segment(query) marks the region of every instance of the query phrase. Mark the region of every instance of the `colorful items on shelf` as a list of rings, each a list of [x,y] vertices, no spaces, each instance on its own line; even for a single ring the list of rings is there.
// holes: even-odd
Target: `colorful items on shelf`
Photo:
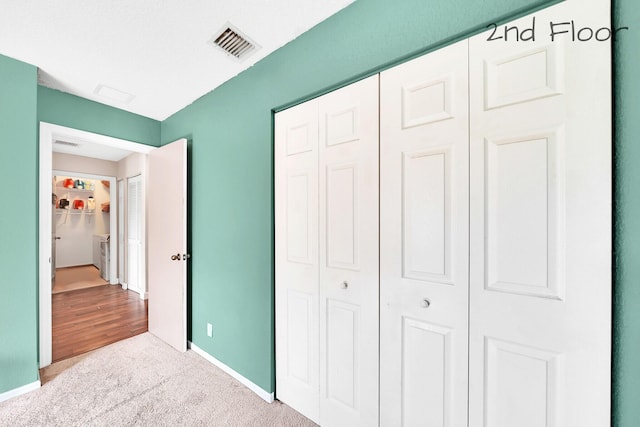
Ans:
[[[93,195],[86,197],[76,194],[76,199],[63,198],[55,201],[55,207],[59,209],[86,210],[92,213],[96,210],[97,204]],[[60,181],[62,186],[67,189],[94,191],[95,189],[96,182],[90,180],[86,180],[70,178],[65,178]],[[110,203],[105,201],[100,207],[102,212],[106,213],[110,213]],[[109,186],[109,181],[101,181],[108,189]],[[74,193],[67,192],[66,196],[74,197]],[[56,182],[56,177],[54,177],[54,182]]]
[[[89,180],[74,179],[70,178],[66,178],[62,180],[62,186],[69,189],[90,190],[95,190],[95,184],[93,181]]]

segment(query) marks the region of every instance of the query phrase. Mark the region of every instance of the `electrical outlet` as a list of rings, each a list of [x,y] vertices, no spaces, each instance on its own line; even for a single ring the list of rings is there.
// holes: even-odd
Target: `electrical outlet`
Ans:
[[[207,335],[208,337],[212,337],[212,325],[211,323],[207,323]]]

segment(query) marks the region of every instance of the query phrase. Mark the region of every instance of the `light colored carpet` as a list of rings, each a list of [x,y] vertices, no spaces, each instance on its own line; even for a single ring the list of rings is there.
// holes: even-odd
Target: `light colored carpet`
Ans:
[[[192,351],[181,354],[148,332],[77,357],[60,362],[42,370],[41,377],[44,384],[39,390],[0,403],[0,425],[5,426],[254,426],[315,426],[315,424],[289,407],[277,401],[271,404],[267,403],[237,381]]]
[[[64,292],[72,290],[81,289],[97,286],[101,286],[109,283],[100,277],[100,271],[93,265],[87,266],[69,267],[57,269],[52,290],[53,294]]]

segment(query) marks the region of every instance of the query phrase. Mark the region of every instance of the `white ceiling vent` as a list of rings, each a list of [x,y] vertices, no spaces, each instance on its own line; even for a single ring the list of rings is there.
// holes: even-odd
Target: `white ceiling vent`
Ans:
[[[226,23],[222,30],[217,33],[210,41],[213,45],[217,46],[226,52],[226,53],[240,61],[244,59],[260,48],[260,47],[248,37],[240,32],[238,29],[229,23]]]
[[[107,86],[103,84],[99,84],[94,91],[95,94],[101,97],[117,102],[124,104],[129,104],[135,97],[134,95],[127,93],[111,87]]]
[[[55,140],[54,143],[58,145],[62,145],[70,147],[78,147],[80,144],[72,142],[61,140]]]

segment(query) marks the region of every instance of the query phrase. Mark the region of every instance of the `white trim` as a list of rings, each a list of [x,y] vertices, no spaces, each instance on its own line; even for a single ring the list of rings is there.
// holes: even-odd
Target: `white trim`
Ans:
[[[51,288],[51,195],[52,155],[52,148],[54,140],[59,139],[70,141],[79,140],[123,149],[144,154],[148,153],[157,147],[150,146],[107,136],[83,131],[40,121],[39,132],[39,232],[38,240],[39,248],[38,266],[39,276],[39,357],[41,368],[50,365],[52,361],[52,351]]]
[[[22,386],[8,391],[0,394],[0,402],[2,402],[10,399],[27,393],[35,390],[41,387],[41,383],[40,380],[35,381],[35,382],[28,384]]]
[[[274,392],[269,393],[222,362],[218,360],[188,340],[188,347],[196,353],[225,372],[230,375],[251,390],[268,403],[273,403],[274,399]]]
[[[50,365],[52,361],[52,331],[51,294],[51,235],[52,229],[51,218],[52,214],[51,191],[52,161],[53,130],[47,127],[44,123],[40,123],[39,166],[39,253],[38,263],[39,267],[39,352],[40,368]]]

